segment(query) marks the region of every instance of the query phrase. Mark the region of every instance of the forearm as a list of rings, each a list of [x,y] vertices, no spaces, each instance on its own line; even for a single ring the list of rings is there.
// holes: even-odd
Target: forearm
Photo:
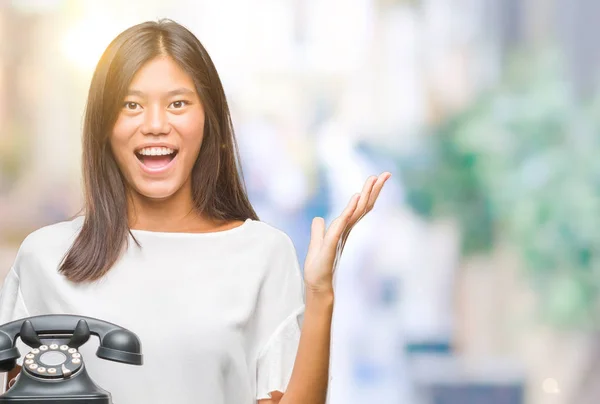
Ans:
[[[307,292],[306,299],[306,307],[301,335],[297,354],[290,382],[279,404],[320,404],[326,401],[329,374],[330,343],[333,308],[333,293],[321,293]]]

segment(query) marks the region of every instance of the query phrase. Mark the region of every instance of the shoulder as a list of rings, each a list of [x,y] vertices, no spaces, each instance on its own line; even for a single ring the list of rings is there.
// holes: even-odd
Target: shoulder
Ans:
[[[261,255],[256,257],[256,259],[265,263],[265,276],[275,282],[274,287],[279,288],[288,278],[301,279],[301,272],[297,253],[291,237],[287,233],[276,227],[263,222],[256,221],[252,221],[251,225],[255,228],[252,234],[257,237],[255,242],[256,250]]]
[[[22,243],[20,249],[23,250],[36,249],[40,248],[44,249],[48,247],[51,248],[67,243],[72,243],[79,232],[83,224],[83,216],[79,216],[71,220],[60,222],[42,227],[34,231],[27,236]]]
[[[20,245],[15,262],[15,271],[29,266],[35,262],[44,261],[60,261],[75,239],[79,232],[83,224],[83,217],[79,216],[74,219],[45,226],[34,231],[28,235]]]
[[[276,251],[280,249],[294,249],[293,242],[289,235],[282,230],[272,225],[261,221],[251,220],[246,223],[250,229],[252,236],[257,238],[260,243]]]

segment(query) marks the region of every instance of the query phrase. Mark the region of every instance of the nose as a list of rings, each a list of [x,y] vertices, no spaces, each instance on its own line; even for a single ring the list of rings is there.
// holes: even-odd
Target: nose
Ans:
[[[153,106],[146,108],[143,123],[141,127],[141,132],[145,135],[167,135],[170,131],[170,126],[166,112],[164,109],[159,106]]]

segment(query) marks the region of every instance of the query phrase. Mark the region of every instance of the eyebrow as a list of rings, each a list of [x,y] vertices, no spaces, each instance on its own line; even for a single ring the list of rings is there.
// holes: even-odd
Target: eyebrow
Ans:
[[[182,87],[170,91],[165,94],[169,97],[180,95],[192,95],[196,92],[192,90],[187,88]],[[133,89],[129,89],[127,93],[127,96],[137,96],[142,98],[146,97],[146,94],[141,91]]]

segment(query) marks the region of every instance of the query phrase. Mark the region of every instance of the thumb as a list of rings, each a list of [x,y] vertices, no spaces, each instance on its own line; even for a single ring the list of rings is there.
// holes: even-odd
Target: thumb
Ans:
[[[319,217],[315,217],[312,222],[311,227],[311,234],[310,241],[307,254],[306,261],[311,261],[314,255],[316,255],[321,248],[324,239],[325,231],[325,222],[323,218]]]

